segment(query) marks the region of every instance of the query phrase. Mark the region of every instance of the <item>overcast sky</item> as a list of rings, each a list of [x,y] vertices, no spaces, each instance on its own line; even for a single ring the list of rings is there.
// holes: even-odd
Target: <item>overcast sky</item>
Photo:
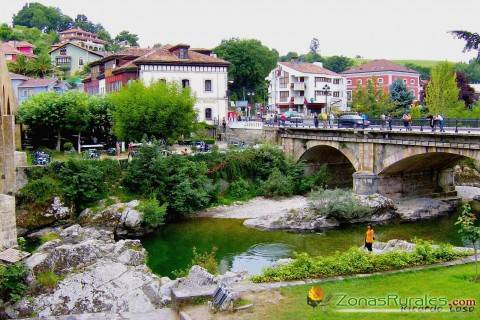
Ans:
[[[94,22],[100,22],[113,36],[122,30],[128,30],[139,35],[141,46],[150,46],[156,43],[188,43],[193,47],[214,47],[223,39],[234,37],[259,39],[268,46],[276,48],[282,55],[289,51],[306,52],[313,37],[319,38],[321,55],[344,55],[352,57],[358,55],[367,58],[408,59],[425,59],[467,61],[473,54],[462,54],[463,42],[452,38],[446,31],[458,29],[480,32],[480,0],[255,0],[52,0],[38,0],[44,4],[58,7],[66,14],[73,17],[81,12]],[[29,1],[17,0],[0,0],[0,22],[11,23],[12,15]]]

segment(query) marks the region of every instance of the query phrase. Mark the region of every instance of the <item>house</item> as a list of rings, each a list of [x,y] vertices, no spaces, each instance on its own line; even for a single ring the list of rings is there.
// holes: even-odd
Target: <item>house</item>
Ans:
[[[274,70],[272,70],[266,79],[269,83],[268,91],[269,93],[269,100],[268,102],[270,111],[276,111],[280,112],[291,111],[296,111],[306,115],[325,111],[329,112],[333,108],[337,108],[340,110],[345,110],[347,106],[346,79],[343,76],[327,69],[323,67],[320,62],[308,63],[296,61],[290,62],[279,62]]]
[[[128,50],[145,50],[142,54],[135,58],[123,56],[124,57],[107,57],[104,61],[103,67],[94,63],[92,67],[92,75],[84,81],[86,92],[92,93],[115,92],[132,80],[140,80],[147,84],[157,81],[176,82],[185,88],[189,87],[196,98],[195,109],[197,110],[198,120],[209,123],[220,122],[227,116],[227,87],[229,62],[218,58],[209,49],[194,49],[185,44],[167,45],[154,49],[127,48],[126,52],[135,52]],[[136,54],[142,53],[137,51]]]
[[[10,73],[10,77],[12,82],[12,88],[19,104],[26,100],[32,96],[44,92],[55,92],[60,93],[65,91],[69,89],[67,84],[63,81],[53,78],[47,78],[43,79],[39,78],[32,78],[21,75]]]
[[[421,87],[420,78],[420,74],[414,70],[387,60],[382,59],[380,60],[374,60],[365,64],[351,68],[342,72],[342,75],[346,77],[349,100],[351,100],[352,94],[359,86],[366,87],[369,80],[374,81],[377,87],[381,88],[388,93],[391,84],[398,79],[400,79],[405,83],[408,90],[412,91],[416,100],[420,100]]]
[[[29,58],[34,58],[36,57],[33,52],[34,46],[28,42],[24,41],[10,41],[8,42],[0,42],[0,49],[4,54],[7,61],[16,61],[17,55],[23,55]]]
[[[71,42],[66,42],[52,49],[49,53],[53,64],[61,69],[66,72],[71,74],[82,70],[87,65],[104,57],[105,53],[101,51],[94,51],[81,46],[75,43]]]
[[[89,50],[96,51],[105,51],[105,47],[106,41],[98,38],[96,34],[89,32],[83,30],[79,28],[75,28],[59,32],[60,43],[54,46],[59,46],[64,43],[71,42],[69,43],[74,43],[80,46]]]

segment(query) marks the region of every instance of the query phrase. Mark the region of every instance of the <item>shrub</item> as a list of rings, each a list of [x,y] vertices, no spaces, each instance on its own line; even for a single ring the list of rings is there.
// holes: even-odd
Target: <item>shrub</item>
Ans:
[[[187,276],[192,266],[197,265],[207,270],[210,274],[217,275],[219,272],[219,267],[218,263],[216,259],[216,253],[218,249],[217,247],[212,247],[212,251],[208,252],[199,253],[194,246],[192,250],[193,256],[191,262],[185,269],[177,270],[172,272],[175,277],[183,277]]]
[[[27,290],[26,279],[28,272],[26,266],[22,263],[15,263],[17,264],[5,266],[0,264],[0,305],[2,305],[2,302],[12,301],[14,302],[20,300]]]
[[[43,244],[50,241],[57,239],[60,239],[59,233],[51,231],[53,232],[44,233],[46,234],[41,235],[40,239],[40,243]]]
[[[74,148],[73,144],[70,142],[65,142],[63,146],[64,151],[72,151]]]
[[[371,214],[371,209],[362,205],[355,197],[351,191],[341,189],[329,190],[320,189],[310,193],[308,203],[309,201],[309,206],[316,214],[330,218],[334,218],[340,221],[347,221],[364,217]]]
[[[251,187],[247,181],[241,178],[239,178],[239,179],[231,183],[228,190],[228,195],[232,198],[239,200],[242,200],[248,198],[251,192]]]
[[[291,178],[281,173],[279,169],[275,168],[270,175],[263,185],[264,196],[268,197],[272,197],[291,196],[293,193],[293,183]]]
[[[19,204],[26,204],[45,205],[50,203],[54,197],[62,194],[62,191],[59,185],[58,181],[48,176],[44,176],[36,180],[30,180],[19,192],[17,196]]]
[[[293,180],[297,182],[296,193],[300,194],[304,194],[310,191],[315,188],[321,188],[326,189],[331,178],[328,172],[327,165],[323,164],[318,170],[312,174],[305,176],[303,175]],[[303,165],[301,165],[302,172],[303,174]]]
[[[356,248],[352,248],[342,253],[336,253],[335,255],[326,257],[321,256],[317,257],[312,257],[305,253],[295,255],[295,259],[289,264],[264,269],[261,274],[251,278],[255,282],[279,281],[296,280],[310,278],[319,278],[343,275],[350,275],[362,273],[368,273],[406,268],[418,265],[425,265],[445,261],[450,261],[471,254],[471,252],[460,251],[456,251],[449,245],[432,246],[429,242],[420,242],[417,242],[416,250],[412,252],[400,251],[392,251],[380,254],[371,254],[362,249]]]
[[[167,204],[160,205],[157,199],[153,198],[148,199],[139,201],[141,202],[137,209],[142,213],[142,222],[146,225],[150,227],[155,228],[163,224],[164,222],[164,217],[166,213]]]
[[[45,272],[40,272],[36,275],[36,279],[38,283],[42,286],[46,288],[51,289],[55,288],[60,279],[53,271],[43,271]]]

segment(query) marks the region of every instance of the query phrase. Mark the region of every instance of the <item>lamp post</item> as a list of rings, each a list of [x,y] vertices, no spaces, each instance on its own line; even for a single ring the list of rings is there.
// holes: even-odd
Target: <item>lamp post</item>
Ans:
[[[329,112],[328,107],[328,93],[330,89],[329,85],[327,84],[321,89],[323,89],[325,96],[325,109],[327,113]]]
[[[247,92],[247,96],[250,97],[251,97],[251,103],[250,107],[247,108],[247,117],[248,121],[250,121],[251,111],[252,106],[253,102],[253,97],[255,96],[255,92],[253,91],[249,92]]]

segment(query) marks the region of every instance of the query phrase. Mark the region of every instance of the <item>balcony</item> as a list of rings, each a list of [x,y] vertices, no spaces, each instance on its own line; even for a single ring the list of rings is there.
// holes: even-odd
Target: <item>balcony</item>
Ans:
[[[59,56],[55,58],[55,64],[58,66],[62,66],[71,65],[71,57],[69,56]]]
[[[305,97],[303,96],[297,96],[293,97],[293,103],[296,105],[303,105],[305,101]]]
[[[304,91],[306,87],[305,82],[296,82],[294,83],[293,84],[293,90],[298,91]]]

